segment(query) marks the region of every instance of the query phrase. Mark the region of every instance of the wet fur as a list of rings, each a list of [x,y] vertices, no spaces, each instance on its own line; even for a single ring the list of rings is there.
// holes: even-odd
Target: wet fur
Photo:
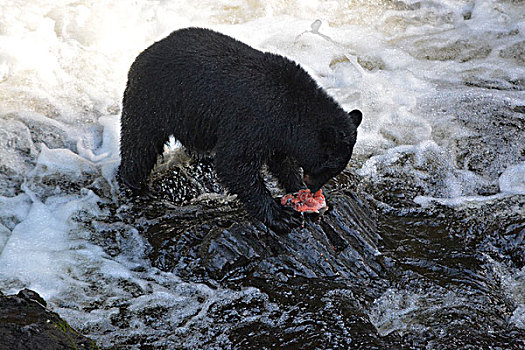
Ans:
[[[299,166],[303,168],[308,187],[316,189],[343,170],[350,158],[361,116],[359,111],[346,112],[316,84],[314,80],[297,64],[281,56],[256,50],[232,38],[207,29],[189,28],[176,31],[149,47],[136,58],[129,71],[127,86],[124,94],[121,124],[121,162],[119,175],[122,182],[133,189],[142,189],[146,184],[147,178],[171,134],[192,152],[213,152],[215,156],[215,167],[219,180],[242,201],[250,214],[276,229],[285,230],[297,223],[292,214],[273,200],[260,174],[261,168],[265,163],[288,193],[304,187]]]

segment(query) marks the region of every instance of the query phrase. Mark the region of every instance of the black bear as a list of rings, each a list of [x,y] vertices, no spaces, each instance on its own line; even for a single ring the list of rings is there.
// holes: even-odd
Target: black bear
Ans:
[[[188,28],[175,31],[165,38],[153,44],[139,55],[131,66],[123,99],[121,126],[121,162],[119,171],[120,181],[133,189],[143,188],[150,173],[171,134],[193,153],[213,153],[216,172],[221,183],[242,202],[250,214],[277,231],[289,230],[299,222],[291,209],[286,209],[273,199],[260,173],[261,168],[265,163],[269,171],[276,176],[281,186],[288,192],[295,192],[306,186],[314,192],[345,168],[351,156],[356,139],[356,130],[363,118],[359,109],[347,113],[297,64],[282,56],[259,51],[233,38],[208,29]]]

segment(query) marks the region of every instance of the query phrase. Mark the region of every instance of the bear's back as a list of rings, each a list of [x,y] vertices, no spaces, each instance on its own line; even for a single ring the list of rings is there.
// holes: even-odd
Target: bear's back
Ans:
[[[262,71],[265,59],[265,53],[257,50],[233,38],[208,29],[196,28],[186,28],[173,32],[167,37],[153,44],[139,55],[133,65],[130,74],[136,71],[153,75],[157,74],[163,71],[176,72],[185,77],[189,75],[221,76],[222,81],[234,78],[238,79],[247,68],[257,71]],[[134,69],[134,66],[140,66],[140,69]]]
[[[313,130],[323,120],[329,120],[339,112],[340,108],[298,64],[282,56],[257,50],[233,38],[211,30],[198,28],[188,28],[174,31],[167,37],[153,44],[138,56],[129,72],[125,100],[147,101],[148,108],[156,110],[151,114],[159,118],[150,122],[169,124],[170,128],[177,130],[179,140],[186,145],[193,144],[194,148],[205,149],[213,148],[219,130],[238,130],[240,125],[250,125],[247,129],[260,131],[269,130],[268,125],[272,125],[274,129],[289,129],[308,124]]]
[[[264,53],[249,46],[231,37],[209,29],[191,27],[178,30],[173,32],[168,36],[155,44],[151,47],[152,49],[158,45],[161,50],[165,51],[164,45],[177,56],[186,55],[205,57],[219,59],[223,59],[239,57],[245,57],[251,59],[261,59],[264,55]]]

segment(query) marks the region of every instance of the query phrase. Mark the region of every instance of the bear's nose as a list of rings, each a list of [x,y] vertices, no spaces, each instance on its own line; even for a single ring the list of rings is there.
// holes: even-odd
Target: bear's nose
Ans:
[[[306,173],[303,177],[303,181],[306,185],[308,183],[309,179],[309,175],[307,174]]]
[[[303,176],[303,181],[307,187],[312,192],[316,192],[323,186],[316,183],[315,178],[313,182],[308,174]]]

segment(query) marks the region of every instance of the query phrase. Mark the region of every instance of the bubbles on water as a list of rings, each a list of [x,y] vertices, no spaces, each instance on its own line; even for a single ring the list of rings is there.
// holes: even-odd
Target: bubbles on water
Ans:
[[[451,198],[480,195],[480,191],[488,192],[492,191],[492,183],[470,171],[456,168],[454,155],[442,147],[431,141],[425,141],[412,146],[400,146],[389,149],[385,154],[371,157],[357,173],[373,183],[371,190],[376,197],[387,203],[409,205],[411,200],[419,204],[428,204],[425,198]],[[395,196],[401,196],[397,200]]]
[[[26,219],[31,206],[31,202],[28,196],[24,194],[20,194],[16,196],[0,196],[0,206],[2,209],[0,212],[0,255],[1,257],[3,250],[9,239],[12,233],[12,230],[21,222]]]
[[[486,260],[491,268],[492,272],[505,291],[508,301],[514,309],[508,323],[514,324],[517,328],[525,329],[525,265],[520,268],[513,267],[495,260],[487,255]],[[524,241],[525,237],[525,226],[521,228],[521,233],[516,238],[519,240]],[[525,209],[522,213],[525,214]]]
[[[513,313],[510,319],[510,322],[516,325],[518,328],[525,329],[525,306],[519,306]]]
[[[94,175],[96,171],[95,164],[92,163],[69,150],[65,149],[55,149],[51,150],[44,145],[42,145],[42,149],[37,160],[37,167],[33,170],[41,176],[46,176],[51,175],[55,172],[59,174],[69,177],[74,181],[79,181],[86,177]]]
[[[16,184],[21,182],[25,174],[33,167],[34,157],[37,152],[36,148],[32,140],[29,130],[25,124],[13,118],[1,118],[0,123],[0,195],[13,196],[17,194]]]
[[[424,328],[420,325],[417,325],[415,318],[419,317],[421,311],[425,304],[429,306],[422,295],[408,293],[407,291],[402,291],[393,289],[389,289],[379,298],[374,301],[373,308],[370,315],[370,319],[380,334],[384,336],[396,331],[402,335],[407,329],[414,330],[418,328]]]
[[[512,166],[508,167],[502,174],[499,178],[499,183],[500,191],[505,193],[516,194],[520,194],[525,195],[525,162]]]

